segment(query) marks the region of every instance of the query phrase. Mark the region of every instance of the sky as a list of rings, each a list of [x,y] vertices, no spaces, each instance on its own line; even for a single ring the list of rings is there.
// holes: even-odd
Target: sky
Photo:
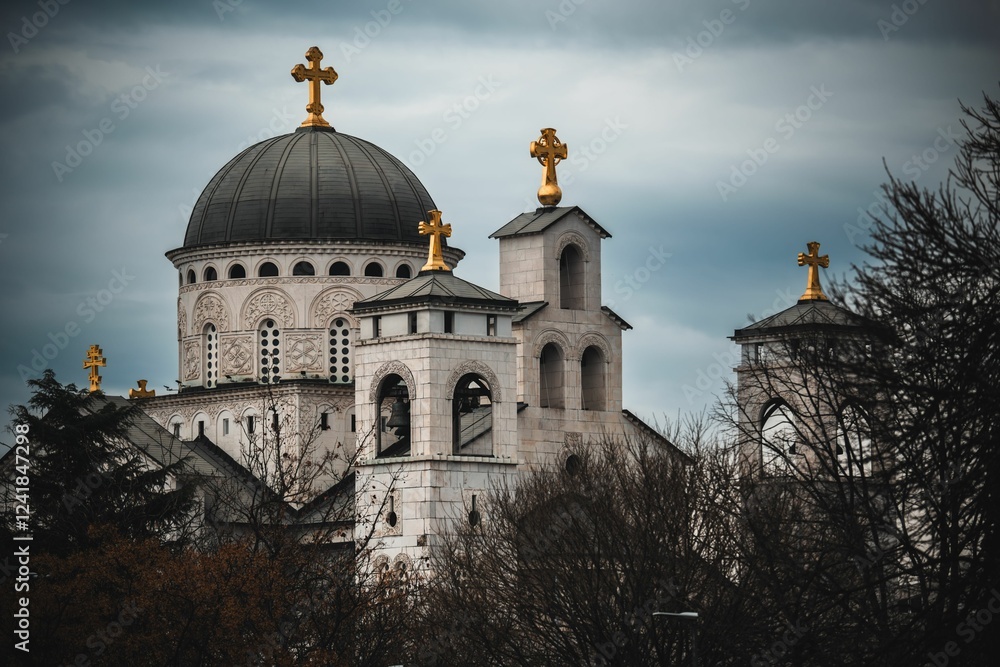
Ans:
[[[634,413],[655,421],[713,407],[736,363],[732,331],[794,304],[805,288],[806,270],[795,263],[808,241],[819,241],[831,261],[823,279],[848,278],[851,266],[865,261],[866,209],[876,210],[887,171],[934,189],[946,175],[962,133],[959,101],[974,105],[999,92],[1000,1],[994,0],[840,0],[684,0],[377,0],[349,2],[10,0],[0,10],[0,195],[0,307],[5,323],[0,341],[0,405],[21,404],[30,396],[24,380],[50,366],[62,382],[88,383],[81,361],[92,342],[104,347],[104,391],[123,395],[141,377],[157,390],[177,379],[176,315],[177,275],[164,253],[181,245],[192,204],[214,173],[244,147],[293,130],[305,116],[306,85],[294,83],[288,71],[316,44],[340,78],[324,92],[325,115],[337,130],[369,140],[405,161],[424,184],[454,230],[450,242],[468,253],[455,274],[490,289],[499,288],[498,243],[487,236],[520,213],[535,208],[541,168],[527,151],[542,127],[555,127],[570,153],[558,169],[564,205],[578,205],[613,235],[603,245],[603,301],[635,328],[624,333],[624,405]]]

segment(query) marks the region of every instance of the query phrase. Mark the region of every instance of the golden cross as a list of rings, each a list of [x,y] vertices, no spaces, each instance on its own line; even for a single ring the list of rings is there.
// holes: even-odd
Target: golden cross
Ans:
[[[540,203],[544,206],[556,206],[561,200],[562,192],[558,185],[555,167],[562,159],[566,159],[568,155],[567,145],[563,144],[556,136],[554,128],[543,128],[539,139],[530,143],[530,155],[538,160],[544,167],[541,186],[538,191],[537,196]]]
[[[818,251],[820,246],[820,242],[808,242],[807,247],[809,251],[809,255],[802,253],[798,253],[798,266],[808,265],[807,289],[799,300],[828,300],[821,287],[818,267],[829,268],[829,259],[828,255],[819,256]]]
[[[146,390],[147,380],[141,379],[137,381],[138,389],[129,389],[129,399],[155,397],[155,390]]]
[[[324,108],[320,100],[320,82],[331,85],[338,79],[338,75],[332,67],[320,68],[320,62],[324,56],[318,47],[313,46],[306,52],[305,57],[310,64],[308,68],[301,64],[294,66],[291,71],[292,78],[298,82],[309,80],[309,102],[306,107],[308,114],[307,119],[300,124],[305,127],[312,126],[330,127],[330,125],[322,116]]]
[[[98,368],[106,366],[106,360],[99,345],[90,345],[86,358],[83,363],[83,368],[90,370],[89,374],[90,388],[90,392],[100,391],[100,386],[102,378],[99,374]]]
[[[451,237],[451,224],[441,224],[441,210],[432,210],[428,212],[430,216],[430,222],[420,222],[418,226],[419,235],[430,235],[430,240],[427,263],[422,267],[421,271],[451,271],[443,259],[441,237]]]

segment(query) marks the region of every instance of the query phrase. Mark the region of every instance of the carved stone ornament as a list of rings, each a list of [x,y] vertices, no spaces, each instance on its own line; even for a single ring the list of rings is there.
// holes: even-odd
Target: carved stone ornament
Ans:
[[[295,312],[288,297],[280,292],[272,291],[259,292],[249,299],[244,311],[244,321],[246,329],[255,329],[263,318],[271,318],[277,320],[280,328],[295,328]]]
[[[227,331],[229,327],[229,318],[228,309],[223,301],[218,295],[208,293],[199,298],[194,308],[193,321],[193,330],[195,334],[200,334],[208,321],[214,323],[219,331]]]
[[[199,341],[196,340],[192,341],[186,341],[184,344],[183,365],[184,375],[184,380],[189,381],[197,379],[200,375],[201,355],[201,346]]]
[[[249,336],[240,336],[229,338],[222,338],[221,347],[222,369],[225,374],[250,374],[254,371],[252,367],[253,353],[253,339]]]
[[[324,356],[323,339],[320,334],[291,334],[286,337],[286,354],[289,372],[322,372]]]
[[[323,292],[314,299],[312,307],[313,326],[317,328],[325,328],[335,314],[343,314],[355,325],[354,318],[346,315],[347,311],[353,307],[354,303],[362,298],[360,293],[346,288],[336,288]]]
[[[480,361],[475,360],[471,360],[462,363],[453,370],[446,385],[447,396],[453,396],[456,386],[461,378],[468,373],[473,373],[479,375],[486,381],[489,386],[493,403],[502,403],[502,388],[497,376],[490,367]]]
[[[410,399],[411,401],[416,397],[415,382],[413,375],[409,368],[401,362],[397,361],[393,361],[386,364],[379,368],[372,380],[369,397],[369,402],[373,404],[377,401],[377,394],[379,386],[384,378],[392,374],[400,375],[407,387]]]
[[[178,340],[180,340],[187,336],[188,329],[187,326],[187,316],[186,309],[180,298],[178,298],[177,305]]]

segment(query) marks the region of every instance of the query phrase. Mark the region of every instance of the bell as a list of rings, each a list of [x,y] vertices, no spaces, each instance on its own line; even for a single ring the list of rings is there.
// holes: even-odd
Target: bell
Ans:
[[[394,428],[405,427],[409,425],[409,405],[401,397],[397,397],[391,408],[391,413],[386,423],[387,428]]]

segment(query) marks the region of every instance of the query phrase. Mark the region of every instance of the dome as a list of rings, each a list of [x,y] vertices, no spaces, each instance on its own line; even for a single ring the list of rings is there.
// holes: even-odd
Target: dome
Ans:
[[[295,132],[271,138],[251,146],[232,159],[211,179],[194,206],[185,236],[184,247],[223,243],[277,240],[353,240],[427,243],[418,233],[418,222],[428,220],[427,211],[437,208],[423,185],[402,162],[382,149],[364,140],[334,131],[328,127],[300,127]]]

